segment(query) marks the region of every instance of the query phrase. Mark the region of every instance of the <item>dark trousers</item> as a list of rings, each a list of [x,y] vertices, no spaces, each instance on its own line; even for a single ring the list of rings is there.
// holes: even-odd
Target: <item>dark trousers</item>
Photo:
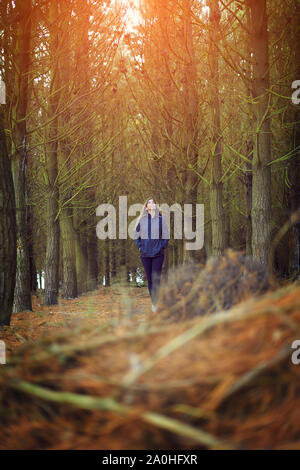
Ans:
[[[151,299],[153,304],[156,304],[158,298],[158,294],[160,282],[163,263],[164,259],[164,255],[162,255],[152,258],[142,257],[141,255],[141,260],[143,264],[146,273],[148,284],[148,288]]]

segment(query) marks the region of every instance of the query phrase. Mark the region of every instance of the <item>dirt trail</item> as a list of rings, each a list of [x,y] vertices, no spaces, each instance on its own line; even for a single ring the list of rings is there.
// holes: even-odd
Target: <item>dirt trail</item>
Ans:
[[[148,315],[151,311],[151,303],[147,288],[131,287],[122,287],[118,285],[108,287],[100,287],[98,290],[81,295],[75,299],[59,299],[58,305],[52,306],[43,306],[41,296],[32,295],[33,311],[26,311],[13,314],[10,327],[0,327],[0,339],[4,340],[6,345],[7,359],[11,351],[29,340],[33,340],[54,330],[63,329],[82,324],[84,321],[86,324],[95,323],[95,326],[99,326],[99,322],[111,327],[125,326],[130,323],[131,327],[135,324],[145,321]]]

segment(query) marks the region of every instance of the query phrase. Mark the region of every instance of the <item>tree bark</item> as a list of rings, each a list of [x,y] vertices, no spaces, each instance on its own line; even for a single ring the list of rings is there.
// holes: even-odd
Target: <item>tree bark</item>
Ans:
[[[198,141],[198,103],[197,80],[197,73],[194,47],[192,31],[191,8],[191,0],[184,0],[183,5],[183,24],[186,56],[184,70],[184,91],[185,111],[184,115],[185,129],[185,147],[184,145],[188,168],[185,172],[184,184],[185,188],[185,203],[192,204],[192,229],[195,233],[196,227],[196,221],[195,217],[197,201],[199,178],[193,169],[198,170],[198,149],[197,145]],[[188,262],[196,258],[196,252],[191,250],[186,250],[184,245],[184,262]]]
[[[244,177],[245,190],[246,214],[246,256],[252,255],[252,220],[251,216],[252,208],[252,165],[246,161]],[[247,144],[247,157],[252,160],[253,143],[248,141]]]
[[[300,208],[300,151],[298,150],[297,155],[294,156],[290,162],[288,167],[290,184],[291,184],[289,198],[290,216]],[[298,220],[292,227],[290,233],[290,245],[289,268],[289,272],[292,276],[296,272],[299,277],[300,267],[300,221]],[[297,4],[293,13],[293,31],[295,31],[296,39],[294,46],[293,56],[295,65],[296,65],[295,76],[298,80],[300,77],[299,49],[300,45],[300,33],[298,21],[299,20],[300,8],[299,4]],[[300,112],[299,105],[295,107],[294,111],[293,144],[294,149],[300,148],[300,128],[299,124],[300,120]]]
[[[7,150],[7,146],[4,129],[4,114],[0,107],[0,325],[10,325],[13,304],[15,284],[16,266],[16,221],[15,198],[10,163]]]
[[[218,0],[210,0],[208,5],[210,9],[209,34],[209,52],[210,80],[210,105],[212,128],[212,153],[211,176],[210,203],[210,208],[212,224],[212,256],[220,256],[224,252],[225,246],[225,230],[223,200],[223,191],[221,179],[222,175],[222,170],[221,125],[220,114],[219,91],[219,67],[218,50],[217,45],[219,41],[220,15],[219,3]]]
[[[97,259],[98,247],[95,228],[96,222],[93,226],[88,228],[87,241],[88,268],[88,274],[87,287],[89,291],[97,289],[98,285],[98,270]]]
[[[75,247],[76,235],[73,226],[73,213],[71,208],[66,208],[63,212],[63,217],[61,220],[61,235],[63,251],[63,278],[62,297],[71,299],[76,298],[78,294],[77,285],[76,262],[76,256]]]
[[[87,292],[87,284],[88,262],[87,241],[85,231],[84,233],[83,228],[80,224],[76,231],[75,247],[76,257],[76,265],[77,285],[78,295]],[[77,219],[76,215],[73,220]]]
[[[16,284],[14,298],[14,312],[26,310],[32,310],[31,297],[30,267],[28,242],[27,209],[26,171],[27,159],[27,144],[26,115],[28,99],[28,76],[30,68],[31,24],[31,0],[16,0],[16,7],[19,14],[18,18],[14,24],[14,66],[13,70],[14,76],[14,93],[12,105],[12,171],[14,184],[16,207],[17,239],[17,263]]]
[[[265,265],[267,264],[270,247],[271,229],[271,168],[268,164],[271,160],[271,138],[270,121],[268,115],[268,108],[269,96],[267,90],[269,86],[269,63],[268,40],[267,21],[266,0],[249,0],[251,19],[251,39],[253,58],[253,96],[255,100],[254,109],[255,119],[253,163],[252,198],[252,248],[253,258]]]
[[[67,134],[70,130],[70,123],[71,119],[70,108],[65,106],[71,99],[71,85],[73,65],[71,49],[70,24],[72,5],[67,2],[63,1],[59,3],[59,14],[62,19],[61,26],[64,36],[64,42],[63,46],[64,54],[60,54],[59,71],[65,86],[63,94],[62,107],[67,108],[59,115],[58,128],[62,136],[59,142],[59,149],[58,153],[59,167],[62,171],[62,177],[70,172],[73,160],[70,155],[71,148],[70,139]],[[74,213],[72,199],[74,188],[68,178],[64,178],[64,182],[60,184],[60,222],[61,238],[63,249],[63,278],[62,297],[67,298],[76,298],[78,294],[76,268],[76,251],[75,247],[76,239],[76,234],[73,221]]]
[[[57,50],[59,41],[57,24],[58,12],[58,6],[56,2],[49,3],[50,37],[50,54],[52,67],[51,74],[51,94],[49,100],[49,115],[53,120],[49,126],[47,141],[46,160],[46,165],[48,181],[47,192],[47,240],[45,270],[45,284],[44,305],[54,305],[58,303],[59,283],[59,265],[60,243],[60,234],[58,213],[59,211],[59,191],[57,179],[58,171],[58,155],[57,128],[58,122],[54,115],[57,113],[59,99],[57,91],[59,84],[58,69],[55,65],[54,57]]]
[[[110,239],[106,239],[105,242],[102,256],[104,256],[104,266],[105,282],[105,286],[107,287],[111,285],[110,280]]]

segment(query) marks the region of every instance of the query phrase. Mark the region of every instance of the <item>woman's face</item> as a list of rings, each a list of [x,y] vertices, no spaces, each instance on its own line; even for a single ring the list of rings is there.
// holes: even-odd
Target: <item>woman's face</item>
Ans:
[[[155,209],[156,205],[154,201],[152,200],[154,199],[149,199],[149,201],[147,203],[147,209],[150,210],[150,211]]]

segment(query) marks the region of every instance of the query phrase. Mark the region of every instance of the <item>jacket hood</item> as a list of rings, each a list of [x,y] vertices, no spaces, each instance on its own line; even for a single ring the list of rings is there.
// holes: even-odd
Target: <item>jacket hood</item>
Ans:
[[[144,205],[139,217],[138,217],[135,228],[136,228],[141,220],[142,219],[146,217],[148,217],[148,213],[149,215],[146,205],[147,200],[144,204]],[[155,218],[159,217],[160,213],[159,205],[156,202],[155,213],[154,218]]]
[[[148,216],[149,213],[146,207],[145,206],[141,215],[141,218],[147,216]],[[158,217],[160,214],[159,208],[156,205],[155,209],[155,213],[154,217]]]
[[[149,213],[148,212],[146,205],[146,203],[145,203],[142,211],[138,219],[137,225],[142,218],[147,217]],[[156,203],[155,212],[154,218],[158,217],[160,215],[160,211],[158,203],[157,205]]]

